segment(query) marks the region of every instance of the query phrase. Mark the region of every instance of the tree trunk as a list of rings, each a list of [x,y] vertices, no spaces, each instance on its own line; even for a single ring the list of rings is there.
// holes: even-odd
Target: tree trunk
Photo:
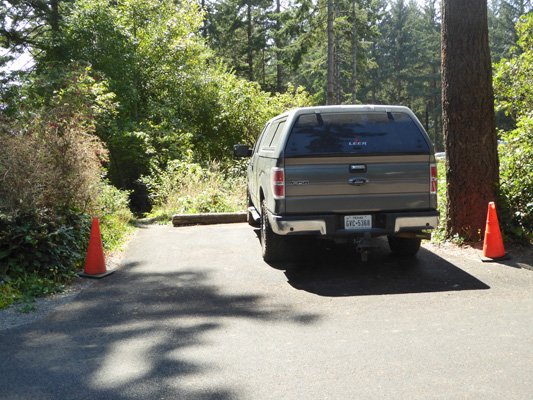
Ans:
[[[356,0],[353,0],[353,14],[352,37],[352,103],[356,105],[357,73],[357,26],[356,21],[357,23],[357,17],[356,12],[357,4]]]
[[[447,209],[446,232],[448,237],[458,235],[469,240],[481,239],[484,233],[486,221],[487,205],[490,201],[494,201],[499,183],[497,144],[495,125],[491,62],[488,39],[487,0],[444,0],[442,6],[442,81],[443,103],[443,124],[447,159],[446,166],[447,188]]]
[[[335,102],[334,72],[335,72],[334,45],[334,40],[333,21],[334,15],[333,4],[333,0],[328,0],[327,5],[327,29],[328,45],[327,68],[327,98],[326,100],[328,105],[333,105]]]
[[[429,133],[429,101],[426,101],[425,107],[425,111],[424,116],[425,114],[425,120],[424,127],[427,133],[428,131]]]
[[[340,36],[338,32],[335,35],[335,104],[341,104],[341,78],[340,80],[341,72],[341,59],[340,40]],[[339,0],[335,0],[335,5],[336,19],[340,18],[340,9]]]
[[[254,76],[253,71],[253,65],[252,42],[252,11],[251,6],[249,3],[247,6],[247,28],[248,50],[247,58],[248,64],[248,77],[250,81],[253,81]]]
[[[51,0],[50,3],[49,22],[52,33],[53,40],[52,41],[52,47],[49,49],[55,60],[59,60],[63,59],[63,49],[60,41],[57,40],[61,32],[61,27],[60,23],[61,17],[59,7],[59,0]]]
[[[201,0],[201,11],[205,12],[206,14],[203,19],[202,23],[201,34],[204,39],[207,39],[207,16],[208,18],[205,2],[205,0]]]
[[[439,126],[443,126],[438,124],[439,120],[443,113],[439,113],[439,107],[441,99],[438,95],[436,95],[439,81],[435,77],[432,81],[433,96],[431,101],[433,112],[433,120],[434,140],[433,145],[434,143],[434,151],[438,153],[438,136]],[[435,76],[440,72],[436,66],[432,66],[432,75]]]
[[[433,118],[434,124],[433,124],[434,150],[435,152],[439,152],[438,138],[439,124],[439,118],[438,105],[436,100],[433,100]]]
[[[279,36],[281,28],[280,19],[280,15],[281,9],[280,0],[276,0],[276,20],[275,24],[276,34],[275,38],[276,52],[276,89],[278,93],[282,93],[283,89],[283,72],[282,65],[281,48],[282,44]]]

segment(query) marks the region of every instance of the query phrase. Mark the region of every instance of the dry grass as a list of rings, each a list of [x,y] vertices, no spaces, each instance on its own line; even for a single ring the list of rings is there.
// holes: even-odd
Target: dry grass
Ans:
[[[194,163],[176,161],[164,171],[157,171],[151,178],[143,178],[152,191],[153,207],[150,217],[157,217],[167,220],[175,214],[212,213],[221,212],[232,212],[244,210],[246,205],[246,180],[241,172],[221,167],[219,162],[210,162],[206,168]]]

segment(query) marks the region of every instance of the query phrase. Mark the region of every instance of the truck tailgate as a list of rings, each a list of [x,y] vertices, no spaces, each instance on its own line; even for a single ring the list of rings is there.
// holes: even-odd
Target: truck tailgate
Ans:
[[[426,154],[392,154],[382,155],[372,155],[297,157],[285,158],[285,210],[287,214],[342,213],[360,213],[379,211],[426,210],[430,208],[430,156]]]

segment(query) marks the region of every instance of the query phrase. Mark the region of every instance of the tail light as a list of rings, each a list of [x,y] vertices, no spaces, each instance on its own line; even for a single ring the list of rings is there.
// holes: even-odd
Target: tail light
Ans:
[[[284,171],[282,168],[272,168],[271,173],[272,185],[272,189],[273,195],[275,199],[280,199],[284,198],[285,194],[285,190]]]
[[[430,193],[433,194],[437,194],[438,186],[438,173],[436,164],[430,164]]]

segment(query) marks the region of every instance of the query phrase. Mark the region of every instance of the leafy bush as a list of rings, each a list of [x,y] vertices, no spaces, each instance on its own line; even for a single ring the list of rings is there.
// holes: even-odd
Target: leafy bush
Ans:
[[[70,280],[85,257],[90,233],[91,221],[89,217],[74,210],[70,212],[64,212],[61,217],[53,212],[44,212],[39,214],[8,216],[0,217],[0,280],[12,280],[25,278],[35,273],[42,277],[50,279],[56,282],[66,282]]]
[[[23,278],[17,278],[8,282],[4,281],[0,281],[0,309],[7,307],[14,303],[26,303],[18,311],[25,312],[35,311],[36,308],[30,304],[37,298],[62,292],[64,288],[64,284],[48,277],[43,277],[35,272]]]
[[[90,205],[91,199],[95,198],[95,190],[99,177],[101,155],[106,152],[96,138],[88,135],[82,136],[72,132],[60,133],[53,129],[42,129],[39,134],[30,134],[20,131],[14,134],[0,134],[0,139],[3,144],[0,148],[0,204],[0,210],[10,215],[33,213],[43,209],[69,208],[73,207],[86,208]]]
[[[231,159],[233,145],[239,143],[246,143],[253,144],[260,133],[265,123],[271,118],[292,108],[312,105],[314,100],[303,88],[288,87],[286,92],[282,94],[271,95],[263,91],[258,83],[249,81],[239,78],[233,73],[225,71],[223,67],[212,68],[208,71],[208,78],[202,77],[190,85],[186,97],[190,99],[190,104],[182,110],[184,120],[188,121],[188,131],[191,132],[190,141],[197,159],[202,160],[215,159],[221,161]]]
[[[85,210],[91,207],[91,203],[96,197],[96,189],[102,173],[101,163],[107,159],[107,151],[100,140],[93,134],[95,129],[95,117],[113,106],[109,101],[110,96],[93,78],[89,78],[87,70],[74,67],[74,71],[67,70],[64,84],[65,88],[56,90],[49,102],[36,111],[30,107],[35,107],[38,100],[31,101],[27,110],[21,106],[19,119],[0,119],[0,198],[0,212],[10,215],[39,213],[43,210],[71,209],[76,208]]]
[[[121,250],[127,239],[134,229],[134,217],[129,207],[129,198],[130,192],[118,189],[112,185],[106,180],[102,180],[98,185],[98,207],[93,211],[93,215],[99,217],[100,227],[103,245],[105,251]]]
[[[440,213],[439,227],[433,232],[432,237],[432,241],[439,243],[445,242],[447,240],[446,227],[446,206],[447,202],[446,181],[446,173],[445,160],[437,160],[438,176],[438,209]]]
[[[314,99],[302,88],[289,87],[285,93],[272,96],[262,91],[259,84],[241,79],[220,67],[214,66],[207,77],[203,77],[186,88],[188,91],[185,97],[190,101],[190,106],[181,111],[189,125],[183,130],[175,131],[174,144],[180,143],[181,153],[172,150],[172,141],[166,142],[164,147],[152,140],[146,140],[151,144],[149,152],[153,155],[149,174],[142,176],[139,180],[147,189],[153,209],[149,215],[153,217],[169,218],[174,213],[231,212],[245,209],[246,193],[245,171],[247,163],[243,161],[237,162],[231,158],[233,145],[240,143],[253,144],[267,121],[271,118],[292,108],[312,105]],[[170,135],[151,135],[146,137],[167,138]]]
[[[513,237],[529,240],[533,240],[533,114],[528,117],[521,117],[516,130],[503,135],[505,145],[500,145],[500,173],[501,177],[500,186],[500,207],[504,213],[500,218],[506,232]]]
[[[91,224],[89,213],[100,218],[104,249],[118,248],[125,234],[133,229],[130,223],[132,215],[128,208],[128,193],[120,191],[101,178],[105,172],[101,164],[107,159],[107,151],[100,140],[94,135],[97,116],[113,112],[112,95],[106,91],[104,83],[89,75],[90,69],[75,66],[54,79],[42,79],[37,81],[39,89],[19,109],[18,119],[4,117],[0,118],[0,228],[0,308],[20,299],[25,300],[57,292],[82,268],[88,246]],[[45,98],[47,90],[52,97]],[[50,74],[57,72],[51,69]]]
[[[224,168],[217,162],[211,162],[205,167],[192,161],[190,154],[188,159],[184,161],[176,160],[169,162],[166,169],[161,169],[156,166],[153,167],[151,176],[141,177],[141,182],[146,185],[150,194],[150,198],[154,207],[150,216],[168,218],[177,213],[182,213],[233,212],[245,209],[246,188],[245,173],[245,163],[236,163]]]
[[[495,67],[494,82],[497,109],[511,115],[517,122],[517,128],[511,131],[501,133],[504,145],[500,145],[500,192],[499,207],[502,211],[500,219],[505,232],[512,237],[531,241],[533,237],[533,114],[533,50],[533,16],[522,16],[516,26],[519,37],[519,49],[514,49],[514,56],[511,60],[504,59]]]
[[[0,310],[10,305],[14,302],[21,297],[22,293],[14,286],[12,282],[8,282],[0,280]]]

